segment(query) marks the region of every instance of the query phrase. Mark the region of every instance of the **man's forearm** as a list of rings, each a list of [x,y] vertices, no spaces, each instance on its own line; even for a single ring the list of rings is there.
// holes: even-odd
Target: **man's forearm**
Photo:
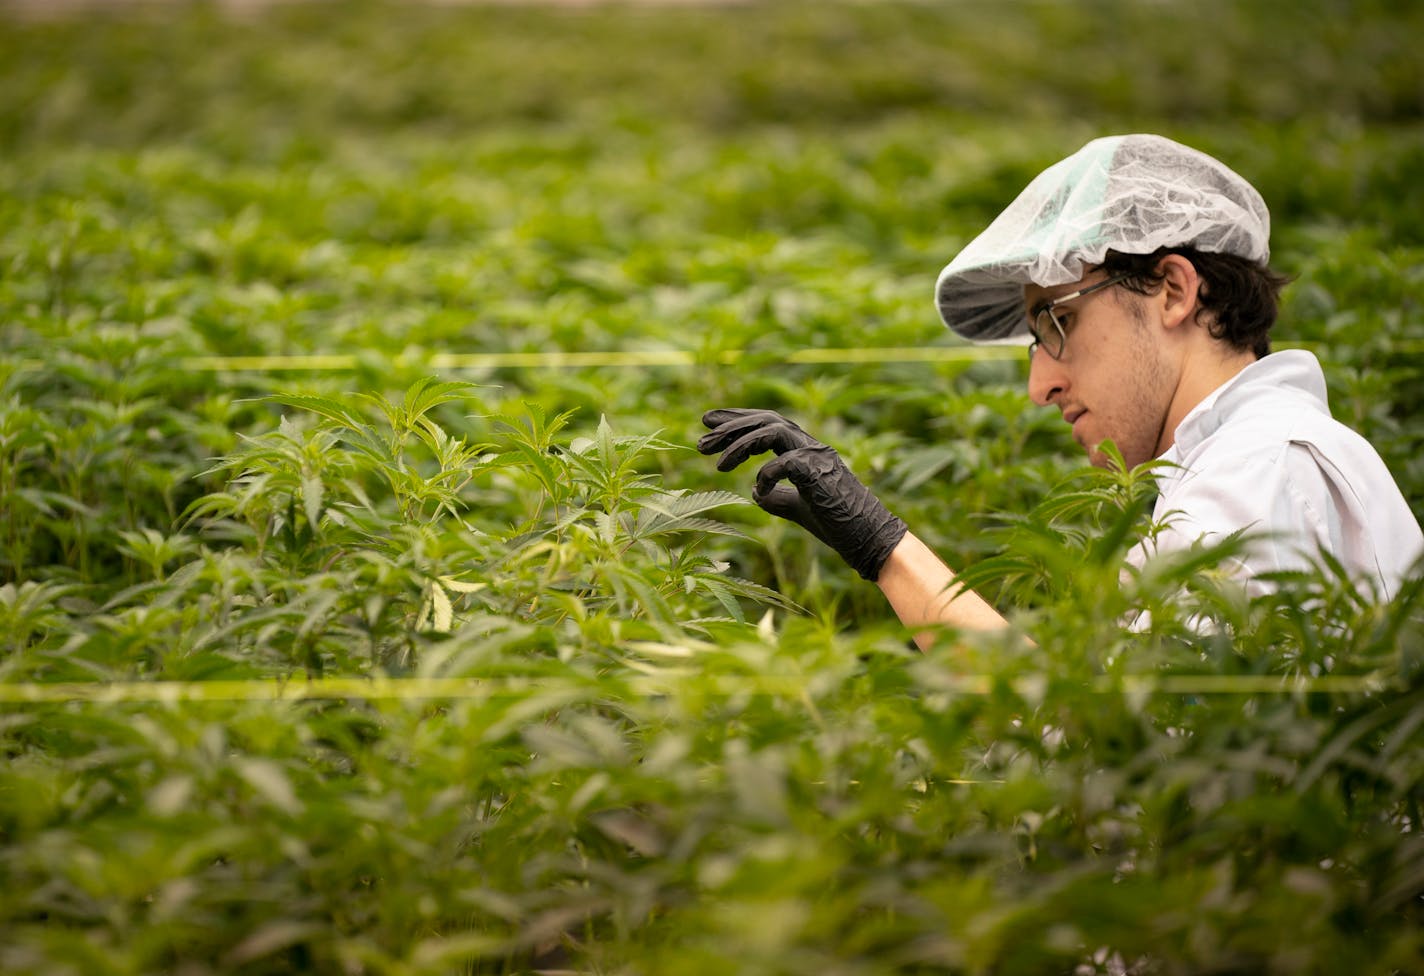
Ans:
[[[934,631],[923,629],[930,625],[946,625],[968,630],[992,630],[1006,628],[1009,624],[1001,614],[975,593],[960,586],[955,575],[938,556],[912,533],[907,532],[881,569],[877,583],[900,619],[914,634],[915,643],[922,649],[928,649],[935,637]]]

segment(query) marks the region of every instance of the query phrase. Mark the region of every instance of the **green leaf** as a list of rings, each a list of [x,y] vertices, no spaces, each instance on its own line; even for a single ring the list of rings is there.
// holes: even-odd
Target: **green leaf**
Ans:
[[[342,428],[354,431],[362,430],[365,426],[360,417],[345,405],[331,398],[312,395],[296,394],[272,394],[262,398],[266,402],[272,402],[294,407],[315,413]]]

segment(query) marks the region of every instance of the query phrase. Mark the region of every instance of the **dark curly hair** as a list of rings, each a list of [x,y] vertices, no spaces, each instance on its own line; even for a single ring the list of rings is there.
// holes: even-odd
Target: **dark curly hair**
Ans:
[[[1126,274],[1121,286],[1142,295],[1156,294],[1166,276],[1157,268],[1161,259],[1170,254],[1182,255],[1194,265],[1201,280],[1198,296],[1202,312],[1209,313],[1208,331],[1213,338],[1225,341],[1238,350],[1250,350],[1258,359],[1270,353],[1269,332],[1277,317],[1279,292],[1292,279],[1274,271],[1264,264],[1227,254],[1205,252],[1189,247],[1163,247],[1149,254],[1127,254],[1109,251],[1100,267],[1110,274]]]

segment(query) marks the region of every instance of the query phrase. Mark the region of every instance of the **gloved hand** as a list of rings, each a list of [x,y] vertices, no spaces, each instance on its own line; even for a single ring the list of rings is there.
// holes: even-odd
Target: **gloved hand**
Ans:
[[[759,469],[752,498],[762,509],[803,526],[838,553],[864,579],[876,581],[886,560],[906,533],[907,525],[893,514],[853,475],[834,449],[817,441],[794,423],[774,411],[745,409],[714,409],[701,418],[710,431],[697,442],[701,454],[722,453],[717,465],[720,471],[730,471],[752,455],[772,451],[778,456]]]

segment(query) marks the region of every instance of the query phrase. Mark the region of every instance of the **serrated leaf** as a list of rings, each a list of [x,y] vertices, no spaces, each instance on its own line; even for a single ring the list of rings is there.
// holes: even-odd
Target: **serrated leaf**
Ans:
[[[605,512],[594,512],[594,519],[598,529],[599,538],[606,544],[612,544],[616,538],[617,530],[617,524],[613,516]]]
[[[433,629],[442,632],[449,632],[453,624],[453,609],[448,595],[442,586],[436,582],[432,582],[430,586],[432,605],[432,621]]]
[[[412,423],[423,416],[436,406],[470,396],[477,387],[473,384],[465,381],[438,381],[433,377],[427,377],[417,381],[405,393],[403,401],[408,418]]]
[[[646,527],[640,527],[635,532],[636,537],[644,539],[662,535],[684,532],[696,532],[704,534],[721,535],[742,538],[748,537],[744,531],[734,526],[711,519],[695,518],[676,518],[658,522]]]
[[[616,461],[617,455],[611,428],[608,423],[606,415],[601,415],[596,432],[596,440],[599,456],[605,466],[611,466]]]
[[[468,594],[479,592],[488,588],[490,584],[485,581],[473,582],[458,580],[452,577],[440,577],[439,582],[446,588],[454,592]]]
[[[313,531],[319,527],[324,498],[324,484],[319,474],[310,474],[302,477],[302,492],[305,516]]]
[[[701,576],[695,578],[699,586],[711,594],[727,611],[732,618],[739,622],[745,622],[744,614],[730,587],[721,579]]]
[[[648,496],[639,500],[640,506],[672,518],[679,518],[701,513],[716,508],[730,505],[745,506],[754,504],[750,499],[731,492],[717,490],[713,491],[691,492],[679,494],[665,493]]]
[[[312,395],[296,394],[272,394],[262,399],[268,402],[272,402],[294,407],[315,413],[343,427],[356,429],[362,426],[362,420],[345,405],[331,398]]]

